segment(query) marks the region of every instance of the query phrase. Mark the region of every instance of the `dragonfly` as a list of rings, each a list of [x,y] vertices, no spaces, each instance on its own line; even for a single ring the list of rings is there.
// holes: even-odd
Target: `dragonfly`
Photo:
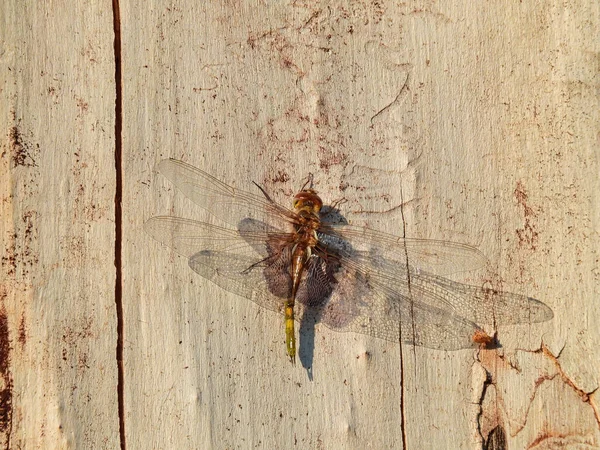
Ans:
[[[454,350],[494,345],[495,339],[484,331],[483,326],[543,322],[553,318],[553,311],[541,301],[526,296],[462,283],[448,279],[448,275],[484,266],[488,260],[477,248],[457,242],[423,239],[408,239],[333,219],[335,208],[326,209],[316,191],[306,185],[294,196],[291,209],[277,203],[255,182],[256,193],[232,187],[203,171],[182,161],[167,158],[159,162],[157,169],[187,197],[227,226],[170,216],[151,217],[144,225],[145,232],[187,259],[192,270],[227,291],[249,300],[264,308],[284,315],[286,352],[293,363],[296,356],[295,321],[314,320],[337,332],[356,332],[386,340],[442,350]]]

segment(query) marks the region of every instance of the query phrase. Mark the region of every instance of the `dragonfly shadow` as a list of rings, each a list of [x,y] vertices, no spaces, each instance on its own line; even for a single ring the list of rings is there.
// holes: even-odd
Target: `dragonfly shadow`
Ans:
[[[315,344],[315,326],[318,321],[318,314],[305,314],[300,323],[299,338],[300,342],[298,355],[302,366],[307,372],[308,380],[313,381],[313,368]]]
[[[321,218],[324,223],[330,225],[346,225],[349,223],[345,217],[337,207],[336,205],[324,205],[321,210]]]

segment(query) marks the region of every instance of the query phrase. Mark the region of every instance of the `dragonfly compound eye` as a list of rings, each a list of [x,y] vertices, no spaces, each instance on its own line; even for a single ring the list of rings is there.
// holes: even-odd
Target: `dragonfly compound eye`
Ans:
[[[304,191],[297,194],[294,198],[293,204],[295,209],[307,209],[312,211],[318,213],[322,207],[323,203],[319,196],[312,190]]]

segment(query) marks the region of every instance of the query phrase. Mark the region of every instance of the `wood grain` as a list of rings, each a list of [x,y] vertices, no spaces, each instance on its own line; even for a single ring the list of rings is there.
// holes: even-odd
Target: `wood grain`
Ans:
[[[9,448],[347,448],[474,449],[502,441],[509,448],[595,448],[600,441],[599,385],[600,359],[598,250],[600,246],[599,172],[598,43],[599,7],[592,2],[507,3],[503,2],[330,3],[282,4],[173,2],[121,3],[122,136],[115,136],[115,62],[111,3],[27,5],[14,1],[0,5],[2,97],[2,264],[0,322],[0,445]],[[152,215],[166,214],[198,219],[208,217],[154,170],[156,162],[168,157],[184,160],[235,186],[251,189],[255,180],[284,205],[312,172],[317,190],[328,204],[344,198],[340,208],[351,222],[400,235],[465,242],[481,249],[490,259],[489,267],[452,278],[537,297],[556,313],[552,322],[498,327],[501,350],[444,352],[398,345],[355,334],[339,334],[317,325],[310,374],[300,364],[293,368],[285,357],[283,319],[207,282],[188,268],[187,261],[143,234],[142,223]],[[123,416],[119,418],[116,351],[117,321],[115,302],[115,146],[122,141],[123,187],[122,248],[124,348]]]
[[[3,127],[2,158],[2,260],[0,322],[1,360],[0,431],[3,448],[119,448],[117,397],[114,242],[115,236],[114,208],[115,188],[114,155],[114,61],[112,43],[112,12],[101,5],[87,4],[5,2],[1,5],[3,50],[1,54],[2,98],[0,109]]]

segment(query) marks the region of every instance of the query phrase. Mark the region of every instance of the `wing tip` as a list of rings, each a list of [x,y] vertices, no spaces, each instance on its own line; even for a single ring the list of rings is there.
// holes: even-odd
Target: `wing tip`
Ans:
[[[179,164],[183,162],[176,160],[172,158],[166,158],[168,159],[163,159],[158,162],[155,167],[158,172],[166,176],[166,174],[171,173],[173,168],[176,164]]]
[[[543,322],[548,321],[554,318],[554,313],[552,309],[547,305],[539,300],[528,296],[529,309],[532,317],[532,322]]]

